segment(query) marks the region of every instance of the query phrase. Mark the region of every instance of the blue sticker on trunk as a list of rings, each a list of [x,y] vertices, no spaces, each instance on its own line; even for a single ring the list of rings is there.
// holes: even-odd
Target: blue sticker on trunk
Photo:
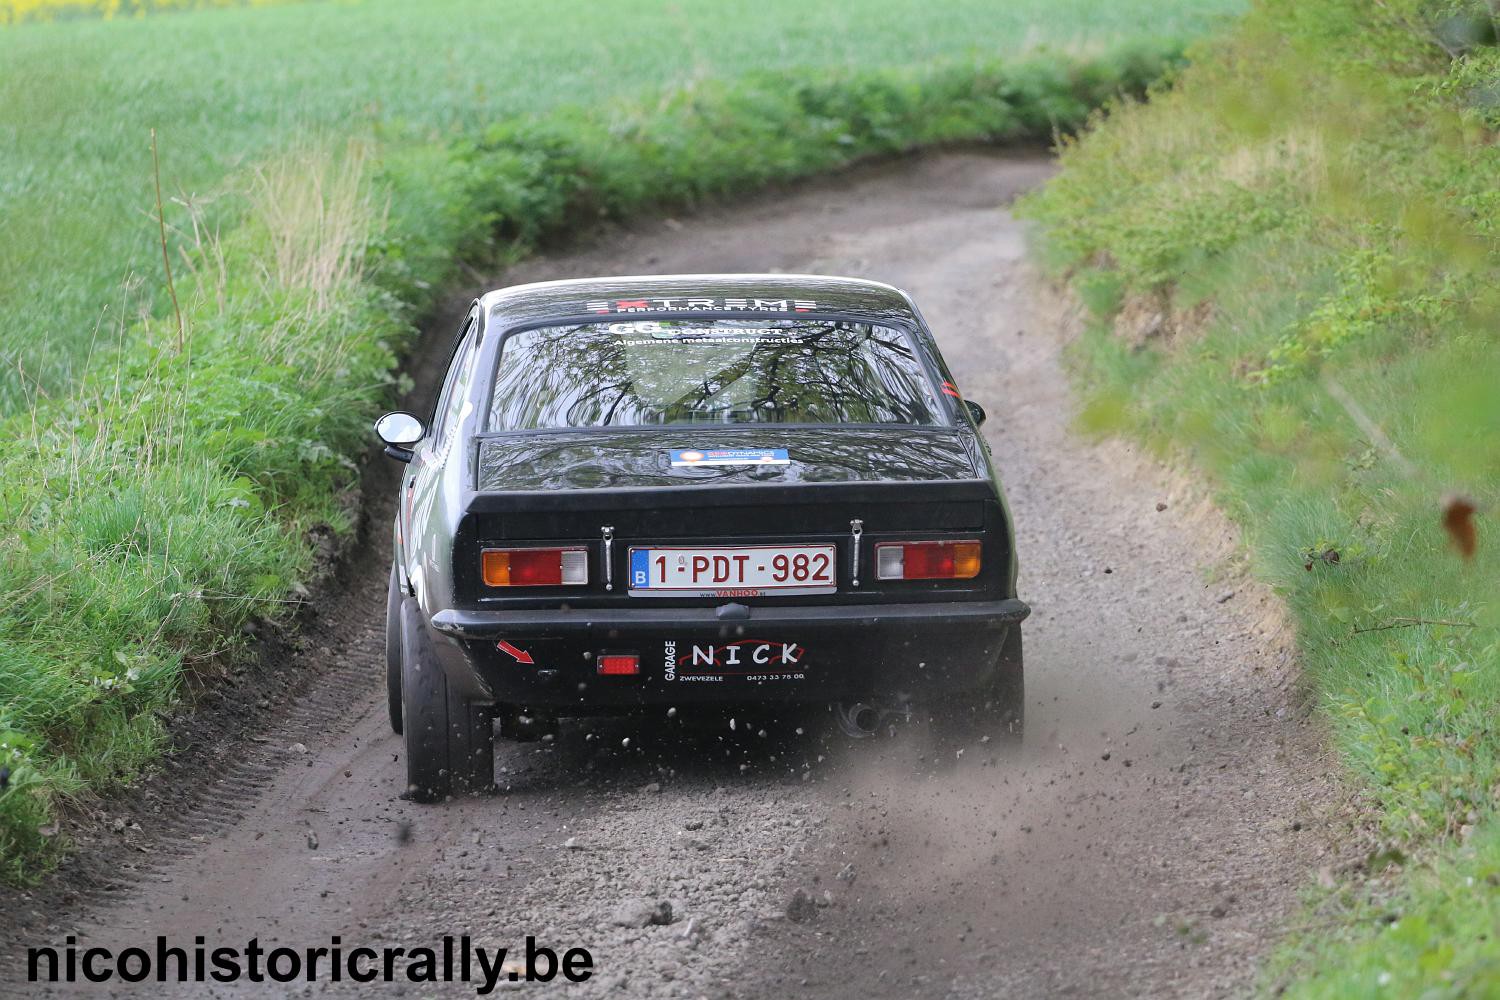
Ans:
[[[784,449],[683,449],[669,451],[672,467],[697,467],[759,465],[786,465],[790,462],[788,450]]]

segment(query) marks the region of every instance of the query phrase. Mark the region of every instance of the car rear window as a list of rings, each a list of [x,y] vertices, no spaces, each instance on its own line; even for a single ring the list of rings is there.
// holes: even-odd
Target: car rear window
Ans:
[[[940,410],[907,332],[859,321],[694,319],[602,322],[548,327],[513,333],[502,343],[489,414],[489,430],[702,424],[935,424]]]

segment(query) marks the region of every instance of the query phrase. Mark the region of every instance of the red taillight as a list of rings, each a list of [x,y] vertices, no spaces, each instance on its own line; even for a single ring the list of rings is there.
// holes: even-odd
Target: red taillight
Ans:
[[[613,675],[617,676],[636,675],[640,673],[639,658],[636,654],[602,654],[598,657],[597,666],[597,672],[601,675]]]
[[[482,554],[482,579],[487,587],[505,587],[579,585],[587,583],[587,550],[581,547],[563,548],[483,549]]]
[[[933,541],[882,543],[876,545],[877,578],[884,580],[957,579],[972,579],[978,575],[981,567],[981,546],[979,541]]]

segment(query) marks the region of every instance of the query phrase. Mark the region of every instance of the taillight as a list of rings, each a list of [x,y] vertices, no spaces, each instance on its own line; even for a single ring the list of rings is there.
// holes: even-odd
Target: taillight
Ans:
[[[981,544],[977,541],[919,541],[915,542],[880,543],[875,546],[877,577],[882,580],[971,579],[979,574],[981,566]]]
[[[635,654],[616,654],[606,653],[599,656],[597,662],[597,672],[601,675],[624,676],[640,674],[639,657]]]
[[[491,587],[509,587],[582,585],[588,582],[587,551],[584,547],[557,548],[482,549],[482,578],[485,585]]]

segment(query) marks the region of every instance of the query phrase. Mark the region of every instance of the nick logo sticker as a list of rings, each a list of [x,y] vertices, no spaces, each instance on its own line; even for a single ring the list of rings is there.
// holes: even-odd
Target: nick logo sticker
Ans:
[[[798,680],[805,678],[803,666],[807,650],[798,643],[747,639],[728,642],[698,643],[680,643],[675,640],[666,640],[664,648],[666,667],[664,679],[684,681],[721,681],[728,677],[742,677],[749,681]]]

